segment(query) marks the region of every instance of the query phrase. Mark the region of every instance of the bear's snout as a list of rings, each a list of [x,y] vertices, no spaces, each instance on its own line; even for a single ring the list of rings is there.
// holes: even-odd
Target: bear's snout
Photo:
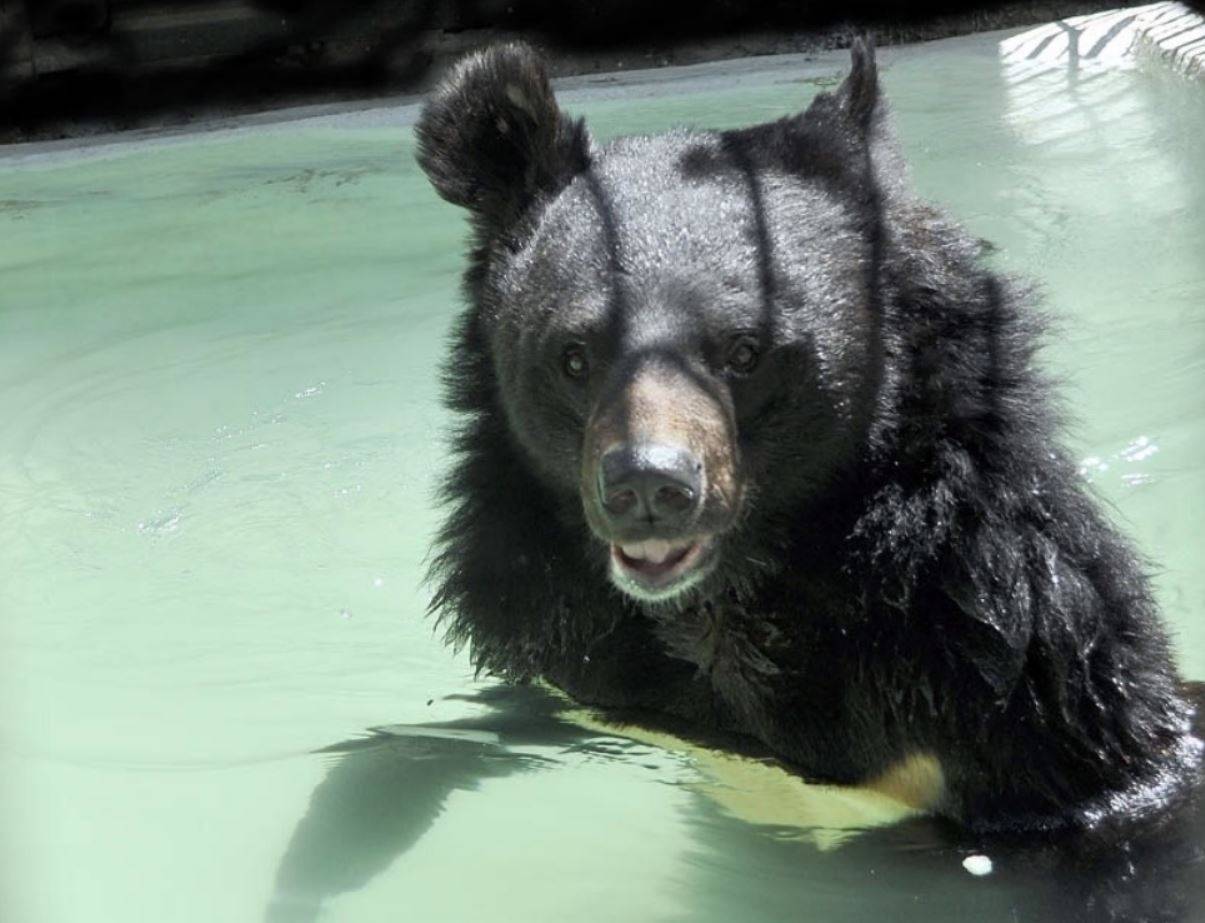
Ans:
[[[696,518],[703,495],[703,462],[692,452],[677,445],[647,444],[617,445],[604,452],[599,465],[598,489],[602,509],[616,535],[650,529],[655,532],[684,533]]]
[[[634,367],[619,367],[613,383],[595,408],[585,431],[580,485],[586,517],[592,530],[609,548],[609,572],[613,582],[627,594],[646,601],[668,599],[699,583],[715,566],[721,554],[721,536],[734,521],[740,501],[735,430],[725,403],[699,375],[684,374],[681,363],[647,360]]]

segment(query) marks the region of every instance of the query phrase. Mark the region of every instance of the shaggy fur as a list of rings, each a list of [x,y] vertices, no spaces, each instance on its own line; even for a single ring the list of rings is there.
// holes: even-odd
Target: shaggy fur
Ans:
[[[932,207],[914,199],[894,146],[870,47],[857,43],[851,77],[800,114],[748,129],[620,139],[601,149],[557,107],[537,55],[521,44],[495,47],[464,60],[433,94],[418,125],[419,161],[442,196],[470,210],[474,236],[464,288],[469,306],[459,323],[446,369],[448,402],[462,418],[432,573],[437,590],[432,606],[454,643],[467,643],[477,668],[516,681],[543,676],[587,704],[644,710],[756,737],[812,778],[856,784],[915,752],[936,754],[947,777],[941,812],[976,829],[1053,828],[1089,824],[1106,813],[1158,807],[1191,775],[1198,751],[1147,578],[1134,552],[1096,507],[1059,444],[1049,384],[1033,366],[1042,326],[1028,290],[981,265],[977,243]],[[668,603],[647,603],[619,594],[607,583],[607,553],[583,511],[581,446],[598,408],[642,362],[658,362],[714,399],[730,421],[744,490],[742,506],[720,538],[720,560],[702,582]],[[726,325],[754,331],[766,352],[754,373],[735,375],[705,358]],[[592,381],[564,382],[556,351],[569,334],[591,344]]]

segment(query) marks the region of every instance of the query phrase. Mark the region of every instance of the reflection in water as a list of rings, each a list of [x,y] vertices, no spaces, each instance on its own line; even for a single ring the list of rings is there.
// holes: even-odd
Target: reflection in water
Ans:
[[[1148,113],[1131,92],[1124,73],[1135,64],[1132,50],[1138,14],[1125,10],[1058,21],[1000,42],[1001,75],[1007,87],[1008,103],[1004,118],[1024,143],[1077,150],[1088,140],[1116,142],[1117,122],[1122,119],[1149,119]],[[1149,131],[1149,125],[1131,127]],[[1101,112],[1108,112],[1108,119],[1102,121]]]
[[[1085,138],[1114,145],[1124,138],[1117,133],[1121,122],[1125,134],[1143,138],[1152,134],[1150,120],[1161,111],[1159,106],[1150,107],[1132,90],[1125,73],[1141,66],[1150,55],[1163,56],[1172,67],[1192,73],[1205,65],[1205,20],[1178,3],[1164,2],[1137,8],[1126,8],[1056,21],[1009,38],[999,44],[1001,71],[1010,99],[1005,119],[1024,142],[1074,150],[1084,147]],[[1108,112],[1108,120],[1101,120],[1101,112]]]
[[[1107,827],[1052,842],[1018,844],[976,841],[934,819],[913,817],[887,828],[863,830],[829,851],[785,826],[741,821],[702,788],[689,806],[688,828],[693,841],[692,880],[681,890],[691,901],[682,918],[720,923],[743,918],[786,920],[863,921],[881,913],[894,920],[1077,921],[1084,923],[1190,923],[1205,916],[1205,815],[1196,796],[1155,823],[1139,827]],[[563,699],[533,687],[494,687],[467,700],[490,709],[484,716],[436,725],[395,726],[320,750],[336,759],[314,793],[280,863],[266,919],[270,923],[300,923],[319,919],[328,900],[366,885],[417,844],[438,818],[451,792],[474,789],[481,781],[539,769],[557,770],[561,763],[521,752],[524,747],[547,746],[568,750],[588,746],[597,733],[575,722]],[[992,857],[992,875],[976,879],[963,870],[962,859],[982,852]],[[1199,708],[1205,700],[1205,684],[1192,684],[1187,693]],[[791,805],[783,804],[783,817],[791,816]]]

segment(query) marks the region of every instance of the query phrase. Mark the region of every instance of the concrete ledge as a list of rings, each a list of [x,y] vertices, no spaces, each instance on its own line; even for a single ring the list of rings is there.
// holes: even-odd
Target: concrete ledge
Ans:
[[[1136,27],[1135,52],[1162,60],[1177,70],[1193,77],[1205,78],[1205,18],[1175,2],[1156,4],[1150,15],[1144,15]]]
[[[1178,2],[1161,2],[1143,6],[1113,10],[1058,20],[1012,37],[1000,43],[1001,58],[1009,69],[1027,71],[1096,66],[1125,67],[1134,66],[1144,59],[1158,61],[1190,76],[1205,76],[1205,18]]]

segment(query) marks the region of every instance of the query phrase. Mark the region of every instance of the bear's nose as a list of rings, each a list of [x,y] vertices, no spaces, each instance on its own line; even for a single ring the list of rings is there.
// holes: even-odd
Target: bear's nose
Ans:
[[[645,523],[672,529],[680,529],[690,521],[701,501],[703,463],[692,453],[680,447],[653,444],[619,446],[604,452],[599,468],[599,489],[602,506],[612,525],[619,527]]]

